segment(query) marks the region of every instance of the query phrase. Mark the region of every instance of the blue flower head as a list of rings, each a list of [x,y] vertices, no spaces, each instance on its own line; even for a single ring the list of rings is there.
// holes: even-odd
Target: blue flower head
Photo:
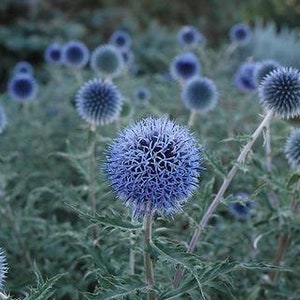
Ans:
[[[148,88],[144,87],[138,87],[138,88],[134,90],[133,97],[134,100],[137,104],[144,105],[148,104],[151,98],[151,94]]]
[[[194,53],[190,52],[186,52],[176,56],[172,61],[170,67],[170,71],[173,78],[180,81],[186,81],[200,74],[200,64],[197,57]]]
[[[51,43],[46,49],[44,55],[45,61],[50,64],[58,65],[62,63],[62,51],[63,47],[61,44],[57,43]]]
[[[254,76],[255,78],[256,85],[258,86],[267,75],[276,69],[281,67],[281,66],[277,61],[273,60],[265,60],[258,63],[257,62],[257,67],[256,67]]]
[[[292,131],[287,140],[285,146],[285,155],[288,161],[292,168],[297,169],[295,170],[300,170],[300,128],[297,128]]]
[[[78,113],[85,121],[94,126],[105,125],[113,122],[119,117],[122,107],[123,102],[123,98],[118,89],[114,84],[109,81],[107,81],[96,79],[92,79],[85,83],[80,89],[77,93],[76,98],[76,108]]]
[[[36,97],[38,89],[38,86],[36,80],[30,75],[20,73],[12,77],[8,83],[8,92],[11,98],[16,101],[19,102],[27,102],[32,100]]]
[[[134,54],[131,49],[127,48],[125,49],[121,49],[120,52],[121,50],[121,55],[123,59],[124,64],[128,67],[129,66],[133,65],[135,58],[134,59]]]
[[[200,42],[201,43],[203,43],[206,41],[205,40],[201,33],[193,26],[187,26],[189,25],[181,27],[177,34],[177,40],[179,44],[180,45],[184,47],[190,48],[194,48],[198,46]]]
[[[6,114],[3,107],[1,105],[0,107],[0,135],[3,132],[7,124],[7,121]]]
[[[86,45],[83,43],[79,41],[71,41],[64,44],[64,45],[62,49],[62,62],[69,67],[76,69],[82,69],[88,63],[89,57],[89,51]]]
[[[108,45],[99,46],[92,52],[91,57],[90,65],[93,71],[99,74],[100,76],[112,78],[117,77],[123,71],[124,65],[124,61],[122,57],[121,53],[114,45],[106,44]]]
[[[199,148],[196,141],[189,131],[183,127],[176,125],[171,121],[166,118],[162,118],[156,119],[149,117],[134,124],[119,133],[118,138],[111,144],[107,153],[107,159],[104,168],[111,185],[120,199],[124,200],[125,204],[133,208],[133,216],[143,216],[148,214],[151,207],[158,213],[169,215],[174,213],[181,209],[182,205],[197,187],[199,179],[199,172],[201,168],[202,156],[202,148]]]
[[[120,49],[126,49],[130,47],[132,42],[132,41],[131,37],[127,31],[121,30],[116,30],[111,36],[109,40],[109,43]]]
[[[285,119],[288,119],[300,116],[300,73],[298,69],[292,68],[279,68],[273,71],[264,79],[259,87],[259,94],[260,102],[264,108],[268,110],[272,110],[275,115]]]
[[[13,70],[13,74],[15,75],[20,73],[24,74],[33,75],[34,71],[34,69],[32,65],[29,62],[25,61],[20,61],[14,66]]]
[[[205,113],[206,112],[213,109],[217,103],[218,97],[217,89],[215,83],[211,80],[207,78],[203,77],[195,77],[185,83],[182,89],[181,96],[183,102],[186,108],[193,111]]]
[[[244,92],[250,92],[255,91],[257,87],[255,79],[255,73],[257,65],[255,62],[246,62],[241,64],[239,68],[235,74],[233,80],[234,85],[236,86],[239,91]]]
[[[251,30],[249,26],[243,23],[238,23],[231,27],[230,31],[229,32],[229,37],[231,41],[241,45],[245,45],[250,41],[251,37]]]
[[[239,192],[234,195],[234,201],[229,203],[228,207],[229,211],[236,219],[241,220],[245,220],[249,219],[255,206],[254,202],[250,200],[249,194],[244,192]]]
[[[1,248],[0,249],[0,292],[3,288],[4,280],[5,280],[7,271],[8,270],[7,268],[6,259],[4,254]]]

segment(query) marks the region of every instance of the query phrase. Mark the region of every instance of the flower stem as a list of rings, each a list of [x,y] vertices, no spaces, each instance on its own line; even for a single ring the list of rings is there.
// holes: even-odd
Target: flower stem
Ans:
[[[136,233],[132,232],[130,234],[130,246],[129,261],[129,271],[130,275],[134,275],[135,273],[135,252],[133,248],[134,242],[135,234]],[[132,215],[131,221],[133,222],[134,218]]]
[[[196,111],[195,110],[191,110],[188,122],[188,127],[192,127],[194,123],[196,115]]]
[[[219,190],[214,199],[203,216],[201,220],[194,231],[192,238],[189,243],[187,250],[187,253],[192,253],[195,248],[201,233],[203,229],[207,224],[222,199],[224,194],[232,180],[238,170],[238,165],[244,164],[247,155],[251,149],[254,143],[257,139],[263,130],[270,121],[273,115],[273,111],[269,111],[266,115],[261,123],[251,136],[250,139],[241,152],[235,163],[224,180],[222,185]],[[184,269],[180,268],[177,272],[173,281],[174,287],[178,287],[184,273]]]

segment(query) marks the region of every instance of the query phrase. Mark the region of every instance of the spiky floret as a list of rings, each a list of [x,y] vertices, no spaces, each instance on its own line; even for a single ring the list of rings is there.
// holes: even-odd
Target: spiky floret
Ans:
[[[257,87],[255,79],[255,72],[257,65],[257,63],[253,62],[243,62],[239,67],[233,78],[233,83],[237,88],[239,91],[244,92],[250,92],[254,91],[258,88]]]
[[[101,76],[113,78],[119,75],[123,71],[124,67],[124,61],[121,52],[113,45],[108,44],[97,47],[92,53],[91,56],[90,65],[93,71],[97,73]]]
[[[45,49],[44,58],[47,63],[52,64],[58,65],[62,63],[62,51],[63,47],[61,44],[57,43],[52,43]]]
[[[200,64],[197,57],[194,53],[190,52],[186,52],[176,56],[172,61],[170,66],[170,70],[172,77],[176,79],[176,80],[185,81],[190,79],[200,74]]]
[[[16,101],[19,102],[27,102],[32,100],[36,97],[38,89],[38,86],[36,81],[32,76],[27,74],[19,73],[12,77],[8,83],[8,92],[11,98]]]
[[[111,36],[109,40],[109,43],[120,49],[126,49],[130,47],[132,42],[132,41],[131,37],[127,31],[123,30],[116,30]]]
[[[298,69],[293,68],[289,68],[283,67],[284,68],[279,68],[273,71],[264,79],[259,87],[259,94],[260,102],[264,108],[268,110],[272,110],[275,115],[285,119],[289,119],[300,115],[300,73]]]
[[[300,128],[298,128],[293,130],[287,139],[285,146],[285,154],[286,158],[291,166],[291,167],[295,169],[300,170]]]
[[[177,34],[177,40],[179,44],[180,45],[184,47],[194,48],[195,47],[199,45],[199,43],[204,43],[204,38],[200,32],[193,26],[186,25],[186,26],[181,27]]]
[[[86,45],[83,43],[79,41],[72,41],[65,43],[62,49],[62,62],[69,67],[76,69],[80,69],[84,67],[88,63],[89,59],[89,51]]]
[[[215,83],[211,80],[207,78],[203,77],[196,77],[185,83],[182,90],[181,95],[182,100],[186,108],[190,110],[203,113],[213,109],[217,103],[218,97],[217,89]]]
[[[20,73],[24,74],[33,75],[34,71],[34,69],[32,65],[29,62],[25,61],[20,61],[14,66],[13,70],[13,74],[15,75]]]
[[[258,63],[257,62],[257,66],[255,70],[254,76],[257,87],[267,75],[276,69],[281,67],[280,63],[274,60],[270,60],[272,59],[268,60],[264,60]]]
[[[3,107],[1,105],[0,107],[0,135],[3,132],[7,124],[7,121],[6,114]]]
[[[250,27],[246,24],[242,23],[239,23],[232,26],[229,32],[229,37],[231,41],[232,42],[233,42],[244,45],[248,43],[250,41],[251,37],[251,31]]]
[[[96,79],[92,79],[85,83],[80,89],[77,93],[75,101],[76,101],[76,108],[78,113],[81,117],[83,119],[90,124],[95,126],[100,125],[105,125],[111,123],[116,120],[119,116],[121,111],[123,102],[123,98],[117,87],[109,81],[102,80]]]
[[[125,204],[133,208],[133,215],[138,216],[148,215],[150,206],[158,213],[164,215],[170,215],[180,210],[182,205],[197,187],[199,179],[199,172],[201,168],[202,158],[202,148],[199,148],[196,141],[190,132],[185,128],[177,125],[166,118],[162,118],[156,119],[149,117],[133,124],[126,129],[120,132],[117,139],[111,144],[107,153],[107,159],[104,168],[111,185],[120,199],[124,200]]]
[[[0,249],[0,292],[3,288],[4,280],[5,280],[8,268],[7,267],[6,259],[4,254],[1,248]]]
[[[151,98],[151,94],[148,88],[144,87],[139,87],[134,90],[133,97],[134,101],[138,104],[147,105]]]

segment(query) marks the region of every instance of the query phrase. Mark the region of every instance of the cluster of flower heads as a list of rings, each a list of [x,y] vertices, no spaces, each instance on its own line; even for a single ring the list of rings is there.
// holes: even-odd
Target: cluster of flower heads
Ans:
[[[240,192],[233,195],[234,199],[234,201],[230,202],[228,206],[229,212],[238,220],[246,220],[250,218],[253,212],[253,208],[255,207],[255,202],[253,202],[250,198],[249,194],[245,192]]]
[[[257,86],[256,82],[255,75],[257,64],[256,62],[249,61],[241,64],[238,69],[233,78],[233,83],[239,91],[244,92],[251,92],[256,90]]]
[[[205,40],[204,36],[193,26],[187,25],[182,27],[181,27],[177,34],[177,40],[179,44],[179,45],[188,48],[195,48],[200,44],[205,44]]]
[[[229,37],[231,42],[240,45],[244,45],[248,44],[251,39],[251,31],[250,27],[246,24],[242,23],[237,23],[231,27],[229,33]]]
[[[172,214],[180,210],[182,205],[197,187],[199,179],[199,172],[201,168],[202,156],[202,149],[198,147],[195,139],[185,128],[177,125],[166,118],[147,118],[130,126],[126,129],[120,132],[117,139],[111,144],[107,153],[107,159],[104,169],[112,186],[116,192],[119,198],[123,199],[126,205],[133,207],[133,215],[138,216],[143,216],[148,214],[151,209],[160,214]]]
[[[297,170],[298,171],[300,171],[300,128],[297,128],[292,131],[287,140],[285,146],[285,155],[291,167]]]
[[[143,106],[148,104],[151,98],[151,93],[148,88],[141,86],[143,87],[139,87],[134,90],[133,95],[134,102],[139,105],[141,105]]]
[[[6,127],[7,123],[7,119],[5,111],[3,107],[1,105],[0,108],[0,135],[3,132]]]
[[[0,292],[3,288],[4,280],[5,280],[7,271],[8,270],[7,267],[6,259],[4,254],[1,248],[0,249]]]

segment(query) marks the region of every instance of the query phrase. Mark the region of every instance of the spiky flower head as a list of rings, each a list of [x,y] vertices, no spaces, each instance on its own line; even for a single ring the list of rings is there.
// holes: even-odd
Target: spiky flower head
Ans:
[[[5,256],[1,248],[0,249],[0,292],[3,288],[4,280],[5,280],[7,271],[8,270]]]
[[[81,69],[86,66],[89,60],[89,55],[90,55],[89,51],[87,47],[83,42],[77,41],[71,41],[66,43],[65,43],[62,49],[62,60],[63,64],[64,64],[71,68],[77,69]]]
[[[250,27],[246,24],[242,23],[238,23],[234,25],[233,25],[230,30],[229,33],[229,37],[231,41],[241,45],[245,45],[250,41],[251,37],[251,31]]]
[[[50,64],[58,65],[62,63],[62,52],[63,46],[60,44],[55,42],[55,43],[50,44],[45,50],[44,57],[45,61]]]
[[[121,52],[113,45],[108,44],[97,47],[93,52],[92,51],[90,65],[93,71],[99,74],[100,76],[112,78],[117,77],[123,71],[124,65],[124,61],[122,57]]]
[[[20,61],[14,66],[13,70],[13,74],[15,75],[20,73],[25,74],[33,75],[34,71],[34,69],[32,65],[29,62],[25,61]]]
[[[173,78],[180,81],[186,81],[200,74],[200,64],[197,57],[194,53],[190,52],[186,52],[176,56],[172,61],[170,67],[170,71]]]
[[[236,86],[239,91],[244,92],[251,92],[256,90],[257,88],[255,77],[255,73],[257,65],[257,63],[249,61],[250,62],[245,62],[240,65],[237,71],[234,76],[233,80],[233,84]]]
[[[133,98],[136,103],[141,105],[145,105],[148,104],[151,98],[151,94],[148,88],[144,87],[139,87],[135,89],[133,93]]]
[[[292,168],[299,170],[300,170],[300,128],[297,128],[292,131],[287,140],[285,146],[285,155],[288,161]]]
[[[85,121],[94,126],[105,125],[113,122],[119,117],[122,107],[123,102],[123,98],[117,87],[113,83],[109,81],[96,79],[92,79],[85,83],[79,90],[76,95],[76,100],[75,98],[77,112]]]
[[[229,203],[228,207],[229,211],[236,219],[241,220],[247,220],[251,216],[254,206],[255,208],[255,204],[251,199],[250,201],[250,196],[248,193],[244,192],[240,192],[233,195],[234,199],[234,201]]]
[[[193,111],[203,113],[211,110],[215,107],[217,103],[218,97],[217,89],[215,83],[211,80],[205,77],[195,77],[185,83],[182,89],[181,96],[183,102],[186,108]]]
[[[257,64],[257,68],[256,66],[254,77],[255,77],[256,85],[258,86],[267,75],[276,69],[281,67],[280,63],[274,60],[270,60],[264,60],[258,63]]]
[[[0,107],[0,135],[3,132],[7,124],[7,120],[5,111],[3,107],[1,105]]]
[[[164,215],[170,215],[180,210],[182,205],[197,187],[199,179],[199,172],[201,168],[202,156],[202,148],[197,147],[197,142],[189,131],[183,127],[177,125],[167,118],[163,118],[155,119],[150,117],[135,123],[119,133],[118,137],[110,146],[107,155],[107,160],[104,169],[113,188],[126,205],[133,207],[133,216],[143,216],[148,214],[151,208],[158,213]]]
[[[203,43],[206,41],[205,40],[201,33],[193,26],[186,25],[186,26],[181,27],[177,34],[177,40],[180,46],[186,47],[189,48],[194,48],[198,46],[200,42],[201,43]]]
[[[131,37],[127,31],[123,30],[116,30],[111,36],[109,40],[109,43],[120,49],[125,49],[130,47],[132,42],[132,41]]]
[[[19,73],[12,77],[8,83],[8,92],[11,98],[16,101],[19,102],[27,102],[32,100],[36,97],[38,89],[38,86],[36,81],[31,75]]]
[[[264,108],[268,110],[272,110],[275,115],[285,119],[289,119],[300,115],[300,73],[298,69],[293,68],[289,68],[283,67],[284,68],[279,68],[273,71],[264,79],[259,87],[259,92],[260,102]]]

